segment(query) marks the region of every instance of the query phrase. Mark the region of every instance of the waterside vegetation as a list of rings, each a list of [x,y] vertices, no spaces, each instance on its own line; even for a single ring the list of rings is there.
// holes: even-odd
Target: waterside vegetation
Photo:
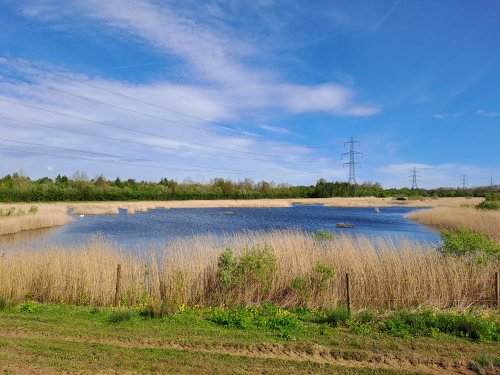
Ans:
[[[446,254],[430,245],[402,240],[395,242],[388,238],[371,239],[361,236],[342,235],[331,238],[323,234],[315,236],[298,231],[282,231],[267,233],[254,233],[230,236],[221,240],[206,235],[172,241],[162,248],[140,249],[137,253],[120,251],[98,237],[86,244],[63,249],[55,247],[7,251],[0,258],[0,297],[15,303],[30,300],[41,302],[61,302],[84,305],[108,306],[114,304],[117,265],[121,264],[121,287],[119,303],[126,306],[148,306],[153,315],[171,311],[181,305],[221,306],[257,305],[269,303],[284,307],[301,306],[312,308],[335,308],[346,301],[345,273],[349,273],[351,282],[351,297],[353,309],[368,307],[385,308],[411,308],[419,305],[436,307],[467,306],[472,304],[489,306],[495,303],[494,276],[500,264],[496,258],[481,263],[473,259]]]
[[[114,179],[109,181],[103,175],[90,179],[82,172],[76,172],[71,178],[59,175],[54,179],[46,177],[34,181],[20,173],[16,173],[0,178],[0,201],[7,202],[44,202],[67,201],[118,201],[141,200],[203,200],[226,199],[302,198],[359,197],[407,197],[412,199],[447,197],[484,197],[489,193],[498,191],[498,187],[480,187],[466,190],[453,188],[425,189],[385,189],[378,183],[365,182],[357,185],[351,185],[345,182],[330,182],[324,179],[319,179],[315,185],[293,186],[289,184],[277,184],[271,181],[265,181],[255,182],[250,179],[235,181],[222,178],[215,178],[205,184],[188,180],[179,182],[165,177],[158,182]]]

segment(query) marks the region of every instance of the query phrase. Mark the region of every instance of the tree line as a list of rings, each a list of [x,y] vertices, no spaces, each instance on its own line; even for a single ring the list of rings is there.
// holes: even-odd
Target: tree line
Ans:
[[[482,187],[463,190],[452,188],[426,189],[418,189],[412,190],[408,188],[394,189],[384,189],[380,183],[374,183],[366,182],[362,184],[352,185],[346,182],[332,181],[321,179],[314,185],[302,185],[278,184],[268,181],[255,182],[248,178],[236,181],[222,178],[215,178],[205,183],[196,182],[189,179],[179,182],[172,179],[164,178],[157,182],[147,181],[137,181],[131,178],[126,180],[117,179],[109,180],[101,175],[91,179],[83,172],[77,172],[71,177],[58,175],[55,179],[45,177],[35,180],[18,173],[9,174],[0,179],[0,201],[7,202],[22,202],[89,201],[166,200],[221,199],[295,198],[314,198],[368,196],[383,197],[406,197],[415,199],[429,197],[484,196],[493,189],[489,187]]]

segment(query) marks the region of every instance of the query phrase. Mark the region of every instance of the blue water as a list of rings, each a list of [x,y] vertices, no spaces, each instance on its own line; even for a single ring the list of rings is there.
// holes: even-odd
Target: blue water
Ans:
[[[265,231],[291,229],[299,229],[309,232],[313,232],[322,229],[336,233],[344,233],[361,234],[369,236],[388,236],[398,239],[403,238],[436,244],[440,237],[436,231],[406,219],[403,216],[415,208],[394,207],[380,208],[379,214],[372,208],[350,208],[328,207],[317,205],[296,205],[289,208],[211,208],[159,209],[128,215],[124,209],[117,215],[87,215],[83,217],[75,216],[74,221],[64,226],[48,230],[27,232],[10,238],[10,244],[34,244],[38,245],[51,243],[68,244],[85,242],[94,235],[101,235],[124,248],[136,248],[153,243],[162,243],[181,237],[204,234],[220,235],[253,231]],[[353,224],[354,228],[338,229],[335,224],[340,222]]]

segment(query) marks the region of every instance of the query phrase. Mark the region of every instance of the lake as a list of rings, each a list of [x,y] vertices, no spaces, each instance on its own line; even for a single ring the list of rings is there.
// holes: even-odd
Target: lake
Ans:
[[[253,231],[266,231],[292,229],[298,229],[308,232],[313,232],[322,229],[336,233],[344,233],[361,234],[369,236],[389,236],[396,239],[402,238],[429,243],[438,243],[440,234],[432,229],[404,218],[405,214],[416,209],[405,207],[383,207],[377,212],[372,208],[353,208],[327,207],[319,205],[295,205],[288,208],[210,208],[157,209],[128,215],[124,209],[117,215],[87,215],[83,217],[75,216],[74,221],[62,227],[24,232],[7,236],[0,236],[0,246],[14,247],[28,245],[41,246],[54,243],[66,245],[88,241],[92,236],[101,235],[127,250],[148,246],[152,243],[162,243],[181,237],[204,234],[220,235]],[[336,229],[336,223],[354,224],[353,228]]]

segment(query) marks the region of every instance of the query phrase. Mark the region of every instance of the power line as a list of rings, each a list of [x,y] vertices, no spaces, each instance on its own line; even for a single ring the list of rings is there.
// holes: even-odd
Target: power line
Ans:
[[[344,163],[344,166],[349,164],[349,178],[348,180],[349,184],[355,185],[356,184],[356,180],[355,165],[360,163],[355,161],[355,155],[362,154],[362,153],[355,151],[355,144],[360,142],[354,140],[352,136],[349,141],[345,142],[344,143],[344,148],[348,143],[349,145],[349,152],[348,152],[341,154],[341,158],[345,155],[349,155],[349,162]]]
[[[159,145],[153,145],[149,143],[142,142],[102,135],[98,135],[77,129],[70,129],[53,126],[36,122],[14,119],[0,115],[0,118],[5,120],[23,124],[31,125],[48,129],[56,130],[73,134],[80,134],[100,139],[110,140],[116,142],[157,148],[160,149],[176,151],[183,151],[178,148]],[[239,159],[255,161],[283,161],[287,162],[287,160],[282,160],[275,158],[270,159],[258,158],[245,157],[204,152],[196,151],[188,151],[197,155],[209,155],[207,156],[226,158]]]
[[[115,91],[107,88],[92,84],[85,80],[79,79],[59,72],[43,70],[36,67],[37,70],[60,77],[66,80],[77,82],[92,88],[100,90],[104,92],[110,93],[123,98],[170,112],[215,125],[221,125],[227,130],[248,136],[249,134],[246,132],[229,127],[226,123],[205,119],[201,117],[185,113],[138,98]],[[78,97],[114,107],[152,117],[153,115],[100,101],[60,90],[52,87],[47,87],[50,89]],[[194,128],[209,131],[208,129],[198,126],[156,116],[153,116],[156,118]],[[3,58],[12,62],[23,65],[29,68],[33,69],[32,65],[22,60],[15,59],[4,55]],[[327,149],[328,147],[314,145],[306,145],[309,147],[313,147],[317,149]],[[273,140],[281,143],[283,141],[278,138],[266,136],[265,138]],[[19,78],[3,73],[1,74],[17,79]]]
[[[22,106],[45,112],[79,120],[121,130],[126,130],[135,133],[145,135],[156,138],[160,138],[204,147],[252,155],[258,155],[271,156],[273,155],[243,151],[242,151],[198,143],[181,140],[170,137],[160,136],[156,134],[135,129],[126,128],[116,125],[107,123],[102,121],[94,120],[53,110],[33,105],[11,100],[0,97],[0,101]],[[310,163],[312,162],[321,163],[325,161],[321,160],[286,160],[282,159],[281,161],[292,162]],[[231,155],[226,157],[235,158],[239,158],[248,160],[250,158],[244,157],[239,157]],[[277,160],[276,157],[270,160]],[[265,160],[264,158],[259,160]]]
[[[139,166],[145,166],[154,168],[190,171],[204,172],[208,169],[216,171],[230,172],[240,174],[268,174],[291,175],[298,175],[321,174],[329,173],[332,171],[291,172],[271,171],[246,171],[235,169],[215,168],[190,165],[184,165],[176,164],[183,168],[169,167],[163,167],[150,165],[138,164],[129,162],[125,162],[105,160],[99,160],[70,156],[70,157],[98,162],[114,163],[121,164]],[[32,142],[23,141],[0,137],[0,140],[5,142],[25,145],[46,148],[50,148],[58,150],[82,153],[93,154],[124,159],[127,158],[125,156],[113,154],[107,154],[92,152],[85,150],[55,146],[44,145]],[[143,159],[145,161],[163,164],[153,160]],[[53,153],[37,152],[41,154],[54,155]],[[57,154],[56,156],[67,157],[68,155]],[[184,167],[193,168],[204,168],[202,169],[187,169]],[[28,150],[28,152],[36,153],[36,151]]]

